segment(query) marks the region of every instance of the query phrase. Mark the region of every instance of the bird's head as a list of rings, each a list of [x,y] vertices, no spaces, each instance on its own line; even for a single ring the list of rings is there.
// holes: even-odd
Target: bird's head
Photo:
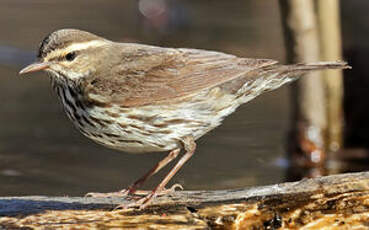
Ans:
[[[112,42],[88,32],[74,29],[63,29],[54,32],[45,37],[40,44],[38,52],[38,61],[22,69],[19,73],[22,74],[44,70],[51,74],[55,79],[62,78],[69,80],[77,80],[94,73],[98,72],[100,66],[103,65],[104,56],[109,52]]]

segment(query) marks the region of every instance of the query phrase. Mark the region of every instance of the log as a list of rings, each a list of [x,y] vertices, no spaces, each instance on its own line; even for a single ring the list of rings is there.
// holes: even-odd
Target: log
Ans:
[[[129,200],[121,198],[45,197],[41,196],[5,197],[0,197],[0,229],[107,229],[111,228],[122,229],[132,228],[149,229],[296,229],[306,227],[303,229],[335,229],[339,227],[345,229],[365,229],[369,223],[369,172],[342,174],[311,179],[305,179],[298,182],[286,183],[242,189],[210,191],[179,191],[157,198],[152,205],[142,210],[133,209],[121,210],[112,210],[117,204],[127,204]]]

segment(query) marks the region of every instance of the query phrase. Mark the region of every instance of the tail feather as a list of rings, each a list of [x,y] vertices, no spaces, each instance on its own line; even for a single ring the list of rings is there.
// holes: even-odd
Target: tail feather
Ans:
[[[341,61],[330,61],[328,62],[302,63],[298,64],[286,65],[271,65],[263,68],[265,72],[261,73],[264,77],[263,79],[268,82],[268,84],[264,84],[262,92],[273,90],[285,84],[295,80],[301,76],[311,71],[329,69],[351,69],[347,62]]]
[[[302,63],[287,65],[272,65],[265,68],[271,77],[281,79],[288,78],[292,78],[292,80],[299,78],[300,76],[305,74],[311,71],[321,70],[334,69],[350,69],[352,68],[347,62],[343,61],[329,61],[325,62]],[[273,76],[271,73],[275,73],[277,74]]]
[[[326,61],[328,62],[323,62],[307,63],[303,63],[292,65],[288,65],[288,66],[290,70],[303,71],[315,70],[332,69],[350,69],[352,68],[347,62],[343,61]]]

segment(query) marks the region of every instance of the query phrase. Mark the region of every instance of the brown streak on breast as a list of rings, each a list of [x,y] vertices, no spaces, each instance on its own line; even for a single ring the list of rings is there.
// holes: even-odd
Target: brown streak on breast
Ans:
[[[128,115],[127,118],[129,119],[138,120],[144,122],[153,122],[151,121],[155,120],[156,116],[150,116],[134,115]]]
[[[106,114],[112,117],[117,118],[121,116],[119,115],[121,114],[108,111],[105,111]]]
[[[111,124],[114,122],[109,120],[103,119],[99,119],[91,116],[90,119],[102,126],[106,126],[107,124]]]
[[[126,129],[129,127],[125,124],[119,123],[118,124],[122,129]]]
[[[93,123],[83,115],[82,114],[81,118],[83,121],[91,126],[96,128],[96,125]]]
[[[106,133],[106,132],[102,134],[106,135],[108,137],[118,138],[121,136],[119,135],[110,133]]]
[[[154,124],[152,125],[158,128],[164,128],[168,127],[168,124],[166,123],[163,123],[159,124]]]
[[[132,140],[122,139],[118,139],[118,142],[131,143],[137,143],[142,145],[145,144],[141,141],[137,140]]]

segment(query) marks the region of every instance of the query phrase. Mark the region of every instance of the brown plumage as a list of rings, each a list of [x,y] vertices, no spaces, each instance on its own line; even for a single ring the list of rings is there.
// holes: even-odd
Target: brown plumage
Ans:
[[[50,75],[55,89],[61,100],[67,114],[77,128],[86,136],[99,143],[111,148],[129,152],[171,151],[168,156],[161,161],[151,170],[126,190],[120,191],[119,195],[133,194],[138,186],[176,157],[183,148],[186,153],[159,185],[146,197],[134,204],[143,207],[159,193],[165,191],[165,186],[171,178],[192,155],[195,150],[195,140],[221,124],[222,120],[234,111],[238,106],[251,100],[263,92],[277,88],[286,83],[296,79],[300,75],[311,70],[326,69],[342,69],[350,67],[344,62],[321,62],[309,64],[281,65],[274,60],[242,58],[219,52],[191,49],[183,49],[166,48],[130,43],[116,43],[83,31],[69,29],[53,32],[42,41],[39,51],[39,62],[26,67],[20,73],[46,70]]]

